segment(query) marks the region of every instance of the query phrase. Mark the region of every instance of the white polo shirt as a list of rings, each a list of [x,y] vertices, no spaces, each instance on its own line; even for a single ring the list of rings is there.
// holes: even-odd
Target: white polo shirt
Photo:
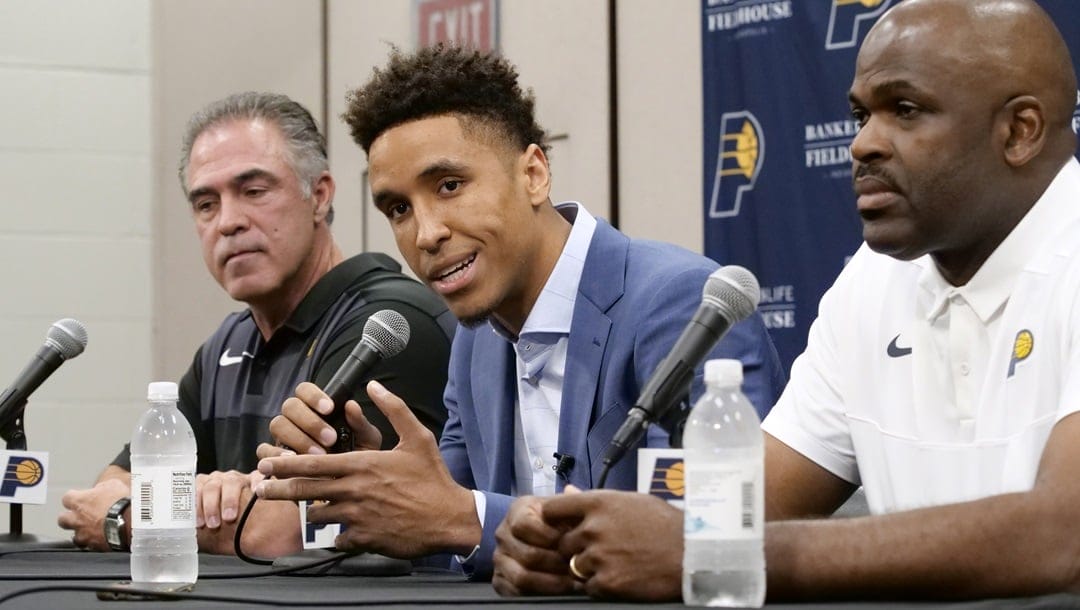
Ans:
[[[942,278],[928,255],[909,263],[878,254],[863,245],[821,300],[818,317],[811,327],[806,351],[794,362],[789,384],[762,426],[768,433],[841,478],[864,486],[870,510],[876,514],[963,501],[1032,488],[1043,448],[1055,422],[1080,408],[1080,164],[1071,158],[1031,210],[965,286],[953,287]]]

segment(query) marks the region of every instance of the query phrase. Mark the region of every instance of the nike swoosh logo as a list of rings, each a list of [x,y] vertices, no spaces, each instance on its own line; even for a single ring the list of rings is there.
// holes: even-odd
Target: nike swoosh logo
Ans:
[[[887,355],[893,358],[897,358],[909,355],[912,353],[912,348],[908,347],[904,348],[898,347],[897,342],[900,335],[898,334],[890,343],[887,348]]]
[[[220,357],[219,362],[219,367],[225,367],[240,363],[244,357],[253,358],[253,354],[243,351],[239,356],[230,356],[229,354],[230,350],[227,348]]]

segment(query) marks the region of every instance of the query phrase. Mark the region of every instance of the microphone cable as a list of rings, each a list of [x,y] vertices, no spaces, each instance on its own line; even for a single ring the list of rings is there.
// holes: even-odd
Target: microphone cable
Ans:
[[[306,570],[324,565],[331,565],[342,560],[349,553],[340,553],[330,557],[324,557],[305,564],[249,573],[213,574],[200,575],[198,580],[222,580],[246,578],[257,578],[271,576],[285,575]],[[66,574],[53,572],[46,574],[0,574],[0,581],[13,581],[28,580],[51,581],[65,580],[74,581],[103,580],[126,580],[130,579],[130,573],[79,575]],[[63,553],[76,552],[97,554],[97,552],[80,549],[70,550],[66,549],[50,550]],[[39,552],[37,551],[18,551],[22,552]]]
[[[135,601],[177,601],[184,600],[217,602],[225,604],[238,604],[293,608],[300,607],[370,607],[381,608],[399,606],[412,607],[428,605],[452,605],[461,607],[518,605],[507,598],[489,596],[459,597],[441,600],[421,597],[408,598],[319,600],[315,599],[296,600],[203,594],[190,591],[160,591],[148,588],[84,585],[55,585],[24,588],[0,596],[0,605],[17,598],[30,595],[57,592],[85,592],[98,594],[98,599],[106,601],[128,600]],[[558,605],[583,601],[581,596],[530,597],[527,605]]]
[[[247,563],[263,566],[270,566],[274,564],[274,560],[263,559],[250,556],[243,551],[241,541],[242,533],[251,512],[259,497],[253,493],[238,521],[234,537],[234,552],[238,558]],[[347,552],[339,552],[329,557],[315,559],[308,563],[288,568],[283,572],[272,571],[264,575],[271,575],[296,571],[301,571],[326,565],[328,570],[334,565],[355,554]],[[257,574],[261,576],[265,574]]]
[[[604,463],[603,467],[599,476],[597,484],[596,489],[603,489],[612,466],[613,466],[613,462],[611,463]]]
[[[273,560],[255,558],[247,555],[242,549],[241,540],[243,529],[252,510],[259,497],[253,492],[251,497],[238,522],[234,536],[234,551],[236,556],[243,561],[249,563],[256,565],[273,565]]]

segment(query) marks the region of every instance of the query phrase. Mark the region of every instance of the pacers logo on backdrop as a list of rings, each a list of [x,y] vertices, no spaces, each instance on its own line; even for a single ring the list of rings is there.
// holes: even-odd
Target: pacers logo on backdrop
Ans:
[[[682,457],[657,457],[649,487],[649,494],[660,497],[665,500],[684,499],[684,463]]]
[[[893,0],[832,0],[830,17],[826,41],[826,50],[833,50],[851,48],[856,46],[860,33],[865,32],[877,17],[881,15],[893,2]]]
[[[738,216],[744,194],[752,190],[762,167],[765,153],[765,140],[761,125],[753,114],[746,110],[742,111],[724,113],[721,118],[721,130],[717,165],[709,210],[710,218],[725,218]]]
[[[44,503],[44,491],[45,467],[41,460],[29,455],[7,453],[3,481],[0,485],[0,502],[17,503]]]

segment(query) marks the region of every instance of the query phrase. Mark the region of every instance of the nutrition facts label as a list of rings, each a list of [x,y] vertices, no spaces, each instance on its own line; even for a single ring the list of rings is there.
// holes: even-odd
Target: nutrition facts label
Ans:
[[[179,469],[172,467],[150,467],[132,473],[133,505],[133,520],[132,527],[146,529],[165,529],[194,526],[195,518],[194,504],[195,488],[195,476],[194,469]]]

